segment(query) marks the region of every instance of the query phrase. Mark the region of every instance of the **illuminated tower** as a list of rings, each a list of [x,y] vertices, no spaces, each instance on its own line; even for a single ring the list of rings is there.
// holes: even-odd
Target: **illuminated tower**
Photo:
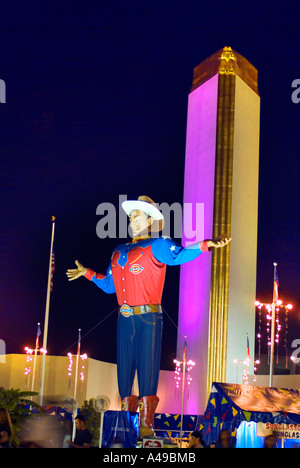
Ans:
[[[245,58],[228,47],[224,47],[204,61],[194,69],[193,86],[189,95],[187,123],[184,192],[184,203],[204,203],[204,239],[213,238],[225,233],[233,239],[231,245],[221,249],[213,249],[211,253],[205,253],[192,262],[182,265],[180,272],[180,284],[177,353],[179,358],[183,348],[183,336],[187,336],[187,357],[196,362],[189,398],[186,403],[185,412],[191,414],[203,414],[212,381],[236,382],[237,369],[232,360],[246,358],[246,334],[249,333],[250,349],[254,351],[256,276],[258,195],[259,145],[260,99],[257,86],[257,71]],[[182,245],[187,245],[183,230]]]

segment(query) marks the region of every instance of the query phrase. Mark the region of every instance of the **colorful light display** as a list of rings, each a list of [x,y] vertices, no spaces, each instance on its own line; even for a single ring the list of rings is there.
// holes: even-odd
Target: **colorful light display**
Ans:
[[[258,309],[258,332],[256,336],[258,344],[258,359],[260,362],[261,356],[261,341],[264,337],[267,341],[268,359],[268,366],[270,362],[271,334],[272,312],[272,304],[268,303],[262,303],[259,301],[255,301],[255,305]],[[278,364],[279,353],[280,337],[283,331],[282,326],[280,314],[282,316],[284,312],[283,321],[284,319],[284,331],[283,344],[285,351],[285,363],[287,369],[288,365],[288,347],[287,343],[288,333],[288,312],[293,309],[293,304],[283,304],[283,300],[277,300],[275,310],[275,331],[274,342],[276,346],[276,363]],[[265,334],[263,333],[262,328],[262,323],[263,313],[265,313]]]
[[[38,348],[32,349],[27,346],[24,348],[26,355],[26,365],[24,370],[24,374],[26,379],[26,383],[25,384],[26,388],[29,388],[30,378],[31,374],[32,375],[32,379],[34,382],[35,365],[34,367],[34,371],[32,374],[32,364],[31,364],[34,358],[33,355],[34,355],[36,359],[36,356],[38,352],[41,354],[46,354],[47,352],[48,351],[42,348]]]
[[[69,362],[67,370],[67,374],[69,378],[68,390],[70,389],[71,385],[72,374],[73,364],[73,357],[78,357],[78,356],[79,355],[73,355],[72,353],[68,353],[67,355],[69,358]],[[82,362],[80,374],[81,389],[81,393],[83,388],[83,384],[85,377],[84,373],[85,367],[84,362],[88,357],[86,353],[85,353],[79,356],[79,359],[80,358]]]
[[[183,378],[183,361],[179,361],[175,359],[174,358],[175,369],[174,374],[175,372],[174,380],[175,378],[175,385],[176,389],[179,389],[181,383]],[[186,372],[187,372],[186,376],[186,380],[188,387],[188,389],[192,381],[192,377],[190,376],[190,372],[193,368],[195,366],[195,362],[191,360],[190,360],[186,362]],[[189,397],[189,392],[188,395]]]

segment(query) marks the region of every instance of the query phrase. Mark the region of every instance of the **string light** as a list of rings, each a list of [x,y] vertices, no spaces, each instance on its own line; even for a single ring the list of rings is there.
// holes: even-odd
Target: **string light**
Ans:
[[[31,363],[33,359],[33,356],[31,356],[35,353],[35,349],[29,348],[27,345],[24,349],[26,353],[26,365],[24,370],[24,374],[26,378],[26,383],[25,385],[27,389],[29,386],[29,381],[31,373],[32,368],[31,367]],[[39,351],[41,354],[46,353],[48,352],[42,348],[38,350],[37,349],[37,353]]]
[[[179,361],[175,359],[173,361],[175,365],[174,376],[176,389],[179,389],[180,383],[182,379],[181,377],[183,361]],[[186,370],[187,374],[186,379],[188,387],[190,386],[192,381],[192,377],[189,374],[195,365],[195,361],[190,360],[186,362]]]
[[[67,355],[69,358],[69,362],[67,370],[67,374],[69,378],[69,382],[68,389],[70,389],[71,383],[72,374],[73,364],[73,357],[78,355],[73,355],[72,353],[68,353]],[[81,367],[80,376],[81,386],[81,390],[82,392],[83,384],[85,377],[84,372],[85,368],[84,361],[89,358],[85,352],[84,354],[80,355],[80,358],[83,362]]]
[[[283,304],[283,300],[277,300],[276,304],[275,313],[275,330],[274,345],[276,345],[276,362],[278,365],[279,352],[280,338],[282,331],[282,325],[280,322],[280,313],[283,309],[285,312],[284,318],[285,326],[283,344],[285,349],[286,363],[286,369],[288,366],[288,348],[287,344],[288,332],[288,312],[293,309],[293,304]],[[267,339],[268,361],[268,366],[270,363],[271,335],[272,311],[272,304],[261,303],[260,301],[253,302],[258,309],[258,332],[256,336],[258,341],[258,357],[260,361],[261,348],[262,330],[262,312],[264,308],[266,312],[265,319],[266,317],[266,335]]]
[[[73,357],[72,353],[68,353],[69,361],[67,372],[68,378],[69,376],[68,390],[70,390],[71,384],[72,371],[73,363]]]
[[[81,391],[82,391],[84,379],[85,378],[84,376],[84,372],[85,366],[86,365],[82,364],[80,375],[81,385]],[[83,362],[88,358],[87,354],[84,354],[80,356]]]
[[[68,353],[69,360],[68,371],[68,376],[71,377],[72,375],[73,358],[73,357],[72,353]]]
[[[262,305],[258,302],[260,301],[255,301],[255,304],[258,308],[258,331],[257,335],[258,341],[258,359],[260,362],[261,348],[261,343],[262,333],[261,328],[262,310]]]
[[[26,346],[25,349],[24,347],[27,356],[26,357],[26,364],[27,362],[24,372],[24,374],[26,378],[26,386],[28,389],[29,384],[29,380],[31,372],[31,366],[30,364],[33,359],[32,356],[34,350]]]
[[[256,380],[257,365],[261,364],[260,363],[260,360],[256,359],[258,360],[253,361],[248,358],[244,360],[239,360],[235,358],[234,360],[233,358],[233,363],[237,364],[237,365],[242,362],[245,367],[243,373],[243,384],[248,385],[249,383],[249,367],[252,362],[254,364],[253,371],[253,382],[256,382],[257,378]]]
[[[260,363],[260,360],[256,360],[255,362],[254,360],[254,364],[257,364],[255,365],[254,365],[253,369],[254,375],[253,381],[256,382],[257,379],[256,378],[257,367],[255,366],[261,364]]]
[[[175,373],[174,379],[175,377],[175,383],[176,389],[179,389],[179,387],[181,379],[180,375],[181,369],[181,362],[174,359],[175,369],[174,373]]]

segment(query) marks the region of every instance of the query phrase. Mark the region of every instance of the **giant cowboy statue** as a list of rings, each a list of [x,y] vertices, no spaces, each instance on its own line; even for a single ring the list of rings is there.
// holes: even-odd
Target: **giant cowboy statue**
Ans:
[[[151,232],[158,232],[163,229],[164,217],[151,199],[146,196],[141,196],[136,200],[126,200],[121,204],[129,218],[133,236],[132,241],[117,246],[112,255],[106,275],[98,273],[82,265],[76,260],[77,269],[68,269],[67,274],[69,281],[83,276],[92,281],[106,293],[116,293],[119,306],[119,314],[117,326],[117,370],[118,384],[121,401],[121,409],[136,412],[139,407],[140,419],[139,437],[153,435],[154,414],[159,401],[157,391],[160,365],[162,330],[163,319],[161,301],[167,265],[179,265],[194,259],[204,252],[225,246],[230,242],[231,238],[224,237],[217,241],[209,240],[184,248],[168,237],[151,237]],[[138,375],[139,397],[131,394],[136,370]]]

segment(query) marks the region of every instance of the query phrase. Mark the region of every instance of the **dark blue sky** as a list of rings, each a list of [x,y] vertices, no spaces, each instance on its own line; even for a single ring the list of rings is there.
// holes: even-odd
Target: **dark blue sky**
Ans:
[[[280,296],[296,304],[290,338],[300,338],[300,294],[299,189],[300,106],[291,101],[291,82],[300,76],[299,53],[299,13],[297,7],[261,2],[254,5],[193,2],[78,2],[21,3],[0,8],[0,78],[5,80],[7,88],[7,103],[0,106],[1,136],[0,213],[0,337],[6,341],[8,353],[21,353],[24,345],[34,345],[37,321],[44,321],[52,213],[56,216],[55,248],[56,268],[50,313],[48,344],[49,353],[61,355],[76,340],[78,327],[87,334],[81,348],[93,358],[115,362],[116,312],[93,331],[87,332],[118,305],[114,295],[106,295],[84,279],[69,284],[64,273],[77,258],[86,266],[104,273],[118,239],[99,240],[96,234],[96,207],[102,202],[118,203],[118,194],[127,194],[129,199],[145,193],[158,202],[182,202],[187,102],[192,83],[193,67],[227,44],[245,57],[258,69],[261,110],[257,294],[261,300],[270,300],[272,295],[273,260],[279,263]],[[179,268],[168,267],[162,306],[177,324]],[[162,369],[171,368],[176,349],[176,328],[166,315],[164,325]]]

